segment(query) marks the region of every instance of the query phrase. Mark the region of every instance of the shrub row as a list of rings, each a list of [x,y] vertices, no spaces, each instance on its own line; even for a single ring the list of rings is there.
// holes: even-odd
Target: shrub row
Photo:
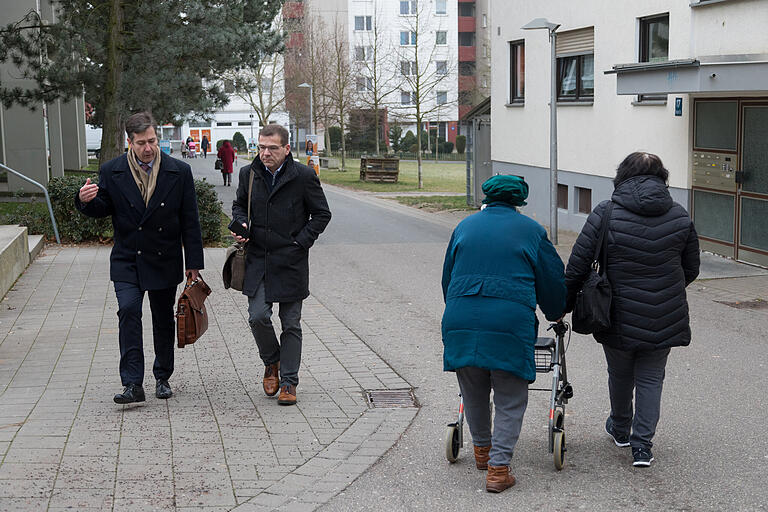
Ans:
[[[54,214],[62,242],[104,241],[112,238],[112,226],[110,217],[96,219],[81,214],[74,205],[74,197],[89,176],[92,183],[98,183],[98,175],[58,177],[51,179],[48,188]],[[203,178],[194,180],[203,241],[206,245],[217,244],[221,239],[221,222],[222,204],[219,200],[213,185]],[[44,199],[36,197],[32,203],[19,203],[10,211],[0,215],[0,224],[6,224],[26,226],[31,234],[44,234],[48,240],[54,239],[54,233]]]

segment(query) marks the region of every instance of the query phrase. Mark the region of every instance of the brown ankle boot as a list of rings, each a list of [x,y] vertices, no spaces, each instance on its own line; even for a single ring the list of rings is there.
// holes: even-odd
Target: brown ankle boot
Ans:
[[[267,396],[274,396],[279,390],[279,362],[265,366],[265,371],[263,379],[263,387],[264,391]]]
[[[492,466],[488,465],[488,472],[486,478],[486,491],[489,492],[499,493],[515,485],[516,482],[515,477],[510,474],[508,466]]]
[[[474,453],[476,464],[477,470],[488,470],[489,452],[492,446],[485,446],[483,447],[474,445]]]

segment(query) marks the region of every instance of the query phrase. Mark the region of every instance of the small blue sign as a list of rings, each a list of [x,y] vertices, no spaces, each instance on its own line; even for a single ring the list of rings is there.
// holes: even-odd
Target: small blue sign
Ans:
[[[167,154],[171,154],[171,141],[169,140],[160,140],[159,142],[159,146],[161,151]]]
[[[684,98],[679,97],[675,98],[675,116],[682,116],[683,99]]]

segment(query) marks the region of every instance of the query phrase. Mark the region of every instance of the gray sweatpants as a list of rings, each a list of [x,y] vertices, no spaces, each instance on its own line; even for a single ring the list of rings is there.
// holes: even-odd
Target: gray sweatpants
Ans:
[[[457,376],[464,403],[464,409],[474,446],[491,446],[489,466],[509,466],[521,429],[522,423],[528,400],[528,382],[511,373],[500,370],[490,370],[474,367],[464,367],[456,371]],[[492,434],[491,430],[490,394],[492,388],[494,393],[493,398],[495,410]]]
[[[651,448],[653,438],[660,415],[660,404],[666,364],[670,349],[632,352],[612,348],[604,345],[609,377],[608,381],[611,406],[611,419],[617,433],[623,434],[630,433],[630,444],[632,448]],[[635,407],[633,412],[633,393],[635,400]]]
[[[302,301],[279,303],[279,314],[282,330],[279,344],[271,321],[273,303],[265,301],[265,286],[262,280],[254,296],[249,296],[249,323],[262,360],[265,366],[280,362],[280,386],[287,384],[298,385],[298,374],[301,360],[302,342],[302,333],[300,324],[302,305]]]

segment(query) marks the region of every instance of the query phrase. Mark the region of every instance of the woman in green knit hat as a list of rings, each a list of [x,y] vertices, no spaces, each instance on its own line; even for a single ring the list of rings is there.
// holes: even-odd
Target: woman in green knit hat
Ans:
[[[442,335],[444,346],[444,370],[456,372],[464,403],[464,409],[472,437],[477,469],[488,469],[485,488],[489,492],[500,492],[514,485],[515,479],[508,470],[520,431],[528,397],[528,384],[535,380],[534,347],[538,329],[536,309],[538,303],[548,320],[555,321],[563,315],[565,303],[564,266],[542,226],[517,210],[528,196],[528,185],[521,177],[497,174],[483,184],[485,209],[463,220],[454,231],[446,252],[442,281],[443,294],[446,305],[442,321]],[[489,403],[492,388],[494,392],[495,414],[492,433]]]

